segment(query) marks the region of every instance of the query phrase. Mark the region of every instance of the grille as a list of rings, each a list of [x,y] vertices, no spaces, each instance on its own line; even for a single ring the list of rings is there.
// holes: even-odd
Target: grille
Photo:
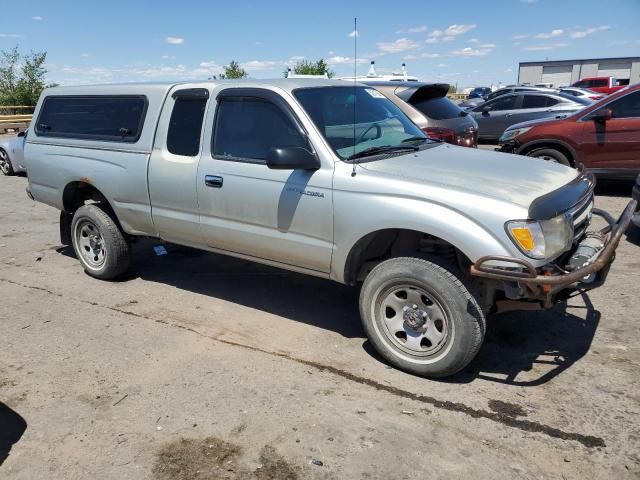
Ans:
[[[590,225],[592,217],[592,210],[594,206],[594,195],[592,191],[587,197],[573,207],[568,212],[572,219],[574,231],[573,239],[574,243],[578,242],[582,237]]]

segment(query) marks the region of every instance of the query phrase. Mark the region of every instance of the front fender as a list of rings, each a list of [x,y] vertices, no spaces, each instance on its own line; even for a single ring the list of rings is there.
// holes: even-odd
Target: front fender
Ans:
[[[486,255],[520,256],[506,235],[503,221],[488,219],[484,225],[473,219],[469,215],[450,207],[413,198],[386,196],[371,197],[367,195],[366,206],[357,207],[360,195],[341,192],[335,195],[336,210],[335,225],[335,246],[333,254],[331,275],[334,280],[345,284],[345,270],[352,251],[364,237],[378,231],[392,229],[411,230],[434,236],[451,244],[459,250],[473,262]],[[518,218],[517,213],[511,218]],[[492,203],[493,199],[486,202]]]

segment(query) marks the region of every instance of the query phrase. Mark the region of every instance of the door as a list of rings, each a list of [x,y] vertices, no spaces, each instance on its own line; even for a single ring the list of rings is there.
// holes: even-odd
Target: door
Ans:
[[[582,141],[584,162],[587,167],[599,169],[625,169],[631,173],[640,171],[640,90],[636,90],[601,107],[612,109],[612,119],[605,121],[591,120],[587,118],[583,120],[585,124]]]
[[[484,138],[497,139],[512,122],[511,118],[516,110],[516,101],[519,96],[511,94],[512,95],[502,96],[479,106],[474,109],[474,115],[479,127],[479,137]]]
[[[202,129],[209,97],[209,90],[201,86],[183,86],[173,91],[165,103],[158,125],[155,142],[148,169],[149,192],[154,227],[161,238],[177,243],[196,246],[201,243],[196,182],[198,165],[202,149]]]
[[[559,66],[543,66],[543,70],[541,83],[550,84],[550,86],[558,88],[563,86],[567,86],[571,84],[571,80],[573,67],[572,65],[561,65]]]
[[[330,272],[333,235],[332,187],[333,163],[321,158],[321,167],[316,170],[275,170],[268,167],[266,161],[272,148],[297,147],[314,151],[307,134],[312,125],[302,122],[292,106],[279,94],[271,90],[258,88],[222,88],[217,94],[215,118],[209,131],[213,131],[210,154],[204,155],[199,165],[197,186],[202,234],[207,245],[220,250],[324,273]]]

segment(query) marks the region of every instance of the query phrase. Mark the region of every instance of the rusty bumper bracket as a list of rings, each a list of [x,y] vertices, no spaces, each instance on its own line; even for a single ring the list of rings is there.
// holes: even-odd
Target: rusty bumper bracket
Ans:
[[[552,294],[568,286],[579,282],[590,274],[603,270],[605,275],[615,255],[615,251],[623,235],[627,229],[638,204],[637,200],[630,200],[616,224],[605,227],[604,232],[611,230],[607,243],[593,262],[575,271],[563,274],[553,275],[539,275],[533,264],[526,260],[503,256],[485,256],[477,260],[470,268],[470,275],[491,279],[517,282],[531,288],[549,286],[543,290],[548,294]],[[525,271],[519,270],[511,270],[485,265],[490,261],[499,261],[513,264],[516,267],[523,267]],[[601,280],[595,283],[591,288],[602,284]]]

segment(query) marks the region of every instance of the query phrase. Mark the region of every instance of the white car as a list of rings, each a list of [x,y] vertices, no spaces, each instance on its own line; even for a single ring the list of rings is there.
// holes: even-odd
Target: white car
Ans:
[[[560,89],[561,92],[570,95],[581,98],[583,98],[594,101],[598,100],[604,97],[605,95],[588,89],[573,87],[565,87]]]
[[[4,175],[9,176],[15,174],[15,173],[26,172],[26,168],[24,160],[24,145],[26,136],[26,132],[20,132],[17,136],[13,136],[0,141],[0,171]]]

